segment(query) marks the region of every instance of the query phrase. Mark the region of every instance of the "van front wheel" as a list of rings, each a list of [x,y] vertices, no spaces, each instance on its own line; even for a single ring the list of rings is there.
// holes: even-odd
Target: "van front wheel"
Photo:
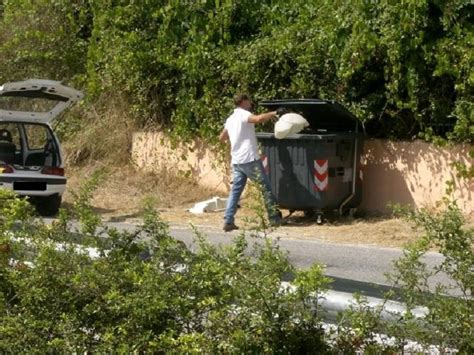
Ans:
[[[57,194],[49,196],[37,198],[35,202],[35,206],[38,213],[42,216],[48,217],[55,216],[58,212],[62,201],[62,197]]]

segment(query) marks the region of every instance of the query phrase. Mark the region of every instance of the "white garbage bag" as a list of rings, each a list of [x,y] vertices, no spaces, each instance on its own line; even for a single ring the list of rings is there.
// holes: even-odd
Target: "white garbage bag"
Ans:
[[[291,134],[291,131],[293,126],[291,123],[284,121],[280,119],[275,123],[274,130],[274,134],[277,139],[282,139],[286,137]]]
[[[285,138],[290,135],[298,133],[305,128],[309,126],[309,124],[306,119],[302,116],[298,114],[294,113],[288,113],[281,116],[279,120],[275,123],[274,134],[277,139],[281,139]]]

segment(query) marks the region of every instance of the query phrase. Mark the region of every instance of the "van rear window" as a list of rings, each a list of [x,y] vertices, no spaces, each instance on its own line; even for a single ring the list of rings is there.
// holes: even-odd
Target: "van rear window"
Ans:
[[[0,109],[10,111],[33,112],[41,113],[42,112],[48,112],[52,110],[58,103],[57,101],[43,98],[19,97],[6,96],[0,95]]]

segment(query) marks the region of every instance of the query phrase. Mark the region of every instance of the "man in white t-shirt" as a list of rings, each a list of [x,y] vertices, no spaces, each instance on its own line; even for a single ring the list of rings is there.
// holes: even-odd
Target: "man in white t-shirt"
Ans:
[[[271,190],[270,181],[264,171],[258,150],[257,141],[255,134],[255,124],[263,123],[277,117],[277,112],[273,111],[257,115],[251,113],[252,102],[247,94],[236,94],[234,98],[235,109],[232,115],[227,118],[224,129],[221,133],[219,138],[221,142],[230,141],[231,147],[232,167],[233,181],[224,217],[225,222],[223,228],[225,232],[238,229],[234,222],[234,217],[237,211],[239,200],[248,179],[255,180],[262,186],[269,219],[272,225],[278,225],[282,224],[281,214],[276,207],[276,202]]]

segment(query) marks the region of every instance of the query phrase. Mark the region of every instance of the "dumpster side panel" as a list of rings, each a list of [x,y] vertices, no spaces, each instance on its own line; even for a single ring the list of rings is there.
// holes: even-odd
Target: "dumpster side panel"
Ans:
[[[354,166],[354,157],[357,156],[357,163],[360,164],[361,141],[356,139],[357,135],[329,135],[301,136],[297,139],[276,139],[271,135],[259,134],[258,138],[262,148],[262,153],[267,158],[268,170],[273,192],[280,207],[296,210],[329,209],[337,209],[351,194],[355,168],[357,173],[358,166]],[[361,193],[361,184],[356,184],[356,195],[347,203],[347,207],[355,207],[360,203]],[[357,153],[353,150],[357,141]]]
[[[332,186],[337,192],[333,193],[327,206],[333,209],[339,209],[342,205],[344,210],[354,207],[356,207],[360,204],[362,195],[360,176],[360,159],[362,150],[363,136],[358,134],[351,134],[338,137],[336,140],[336,155],[332,158],[330,180]]]
[[[352,167],[350,159],[353,155],[353,148],[350,138],[343,136],[345,137],[327,138],[334,147],[332,154],[328,157],[329,163],[329,184],[326,196],[326,203],[325,208],[330,209],[335,209],[339,207],[342,202],[346,199],[351,190],[352,172]]]
[[[314,187],[312,167],[313,163],[308,158],[308,151],[315,147],[306,140],[293,140],[290,142],[286,140],[279,140],[273,148],[276,152],[276,169],[277,173],[275,177],[274,192],[280,205],[283,207],[291,209],[302,209],[319,208],[324,205],[323,196],[321,193],[315,193]]]
[[[363,135],[359,135],[354,137],[355,141],[354,144],[357,149],[356,155],[355,162],[354,161],[356,171],[355,178],[355,195],[348,205],[349,208],[356,208],[361,204],[362,200],[363,176],[362,152],[363,152],[364,139]]]

